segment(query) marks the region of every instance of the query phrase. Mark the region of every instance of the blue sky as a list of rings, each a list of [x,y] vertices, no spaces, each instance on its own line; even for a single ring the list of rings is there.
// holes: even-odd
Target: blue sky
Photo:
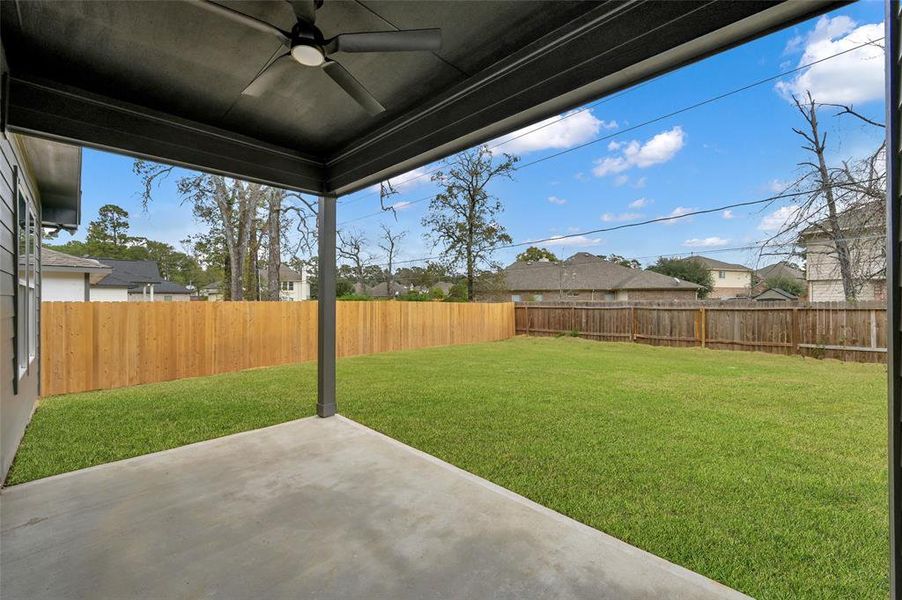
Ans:
[[[506,206],[499,220],[517,242],[546,238],[668,215],[680,211],[708,208],[771,196],[797,174],[796,163],[804,159],[798,136],[790,129],[801,121],[787,94],[812,88],[818,101],[850,103],[868,117],[883,121],[882,60],[873,46],[850,52],[784,78],[631,131],[624,130],[683,107],[861,44],[882,35],[882,1],[864,1],[676,71],[609,99],[588,110],[555,118],[553,123],[497,148],[519,154],[522,165],[606,135],[610,138],[517,171],[513,181],[499,181],[491,190]],[[753,207],[613,232],[600,233],[544,245],[563,257],[577,251],[621,254],[650,264],[659,255],[701,253],[748,245],[767,237],[767,229],[780,222],[779,208],[792,204],[790,200],[773,206]],[[86,221],[93,219],[99,206],[115,202],[130,211],[133,233],[181,246],[180,240],[199,229],[188,206],[182,205],[175,194],[174,176],[162,184],[146,212],[139,201],[140,182],[132,172],[131,158],[85,149],[83,173],[83,213]],[[435,192],[428,177],[419,177],[428,167],[396,180],[397,221],[390,213],[361,219],[379,210],[378,194],[366,189],[340,201],[338,223],[362,231],[370,240],[375,261],[381,261],[376,244],[380,222],[408,232],[399,261],[437,254],[422,236],[421,220],[429,201],[414,202]],[[820,116],[828,133],[832,161],[864,155],[877,145],[883,132],[847,116],[837,119],[829,109]],[[710,253],[718,259],[754,265],[757,252],[752,250]],[[509,263],[518,250],[499,251],[496,259]],[[83,239],[87,227],[83,226],[74,238]]]

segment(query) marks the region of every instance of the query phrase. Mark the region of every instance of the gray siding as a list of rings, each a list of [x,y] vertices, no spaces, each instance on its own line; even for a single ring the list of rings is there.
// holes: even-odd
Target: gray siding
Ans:
[[[15,380],[17,374],[15,348],[16,318],[15,309],[15,287],[17,283],[15,259],[15,226],[14,213],[16,200],[13,196],[13,165],[19,166],[19,189],[34,208],[40,221],[40,205],[37,193],[27,175],[27,165],[23,164],[9,134],[0,132],[0,358],[0,451],[0,481],[4,480],[15,455],[15,451],[33,412],[39,393],[39,368],[40,346],[26,374],[20,379],[16,391]],[[35,291],[39,310],[40,304],[39,281]],[[40,328],[40,313],[38,313],[38,331]]]

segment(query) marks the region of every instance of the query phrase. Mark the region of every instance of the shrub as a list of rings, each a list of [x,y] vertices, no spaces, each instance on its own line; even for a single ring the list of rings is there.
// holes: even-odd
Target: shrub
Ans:
[[[445,295],[443,290],[439,287],[434,287],[429,290],[429,294],[433,299],[440,300],[444,299]]]

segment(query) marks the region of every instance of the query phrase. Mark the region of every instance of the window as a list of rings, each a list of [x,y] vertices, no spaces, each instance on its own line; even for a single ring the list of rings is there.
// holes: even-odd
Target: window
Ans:
[[[281,287],[282,291],[293,291],[294,289],[294,281],[282,281],[281,283]]]
[[[511,296],[511,300],[514,302],[520,302],[521,300],[521,296],[518,294],[514,294]]]
[[[719,271],[718,274],[718,278],[721,279],[725,279],[726,277],[726,275],[725,271]]]
[[[16,361],[20,377],[27,371],[30,361],[36,357],[38,340],[37,295],[38,254],[39,248],[38,226],[34,212],[24,196],[19,192],[17,200],[16,250],[18,267],[16,309]]]
[[[173,300],[173,296],[171,295],[164,295],[163,298],[164,301],[170,302]]]

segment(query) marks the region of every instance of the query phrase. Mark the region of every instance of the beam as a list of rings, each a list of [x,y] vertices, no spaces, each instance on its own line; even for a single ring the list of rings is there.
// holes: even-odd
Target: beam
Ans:
[[[888,373],[888,431],[890,543],[890,599],[902,599],[902,478],[902,132],[902,96],[900,90],[902,83],[902,19],[899,0],[886,0],[886,39],[886,78],[887,184],[887,253],[888,349],[887,359]]]
[[[333,196],[321,196],[319,200],[318,223],[318,290],[317,294],[318,326],[317,382],[318,387],[317,404],[317,414],[320,418],[333,416],[337,412],[336,401],[336,210],[337,198]]]
[[[327,191],[344,195],[577,107],[604,96],[845,4],[838,0],[713,2],[681,1],[648,3],[643,0],[606,2],[544,36],[431,101],[413,109],[396,120],[331,155],[327,161]]]
[[[8,88],[7,128],[13,132],[121,153],[151,160],[310,193],[321,193],[324,168],[320,159],[293,150],[135,105],[122,102],[60,84],[9,77]]]

